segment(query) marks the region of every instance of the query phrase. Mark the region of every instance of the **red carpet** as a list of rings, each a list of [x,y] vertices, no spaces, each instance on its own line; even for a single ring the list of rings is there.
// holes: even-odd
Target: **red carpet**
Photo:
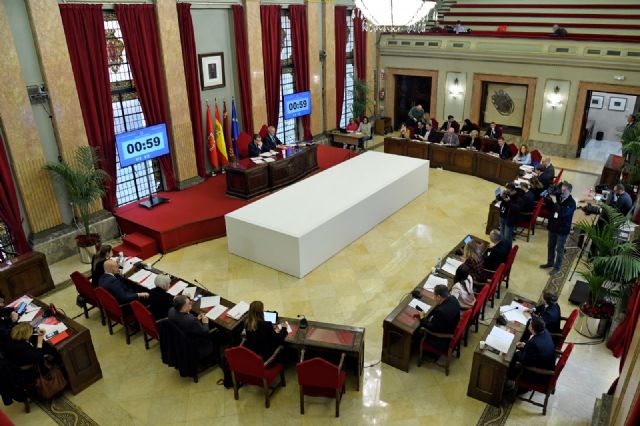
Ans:
[[[140,233],[156,240],[160,252],[167,252],[199,242],[221,237],[226,234],[224,215],[251,202],[233,198],[226,195],[226,177],[222,175],[206,178],[203,183],[183,191],[163,192],[158,195],[170,199],[170,202],[148,210],[132,203],[116,210],[114,214],[123,233],[127,234]],[[318,161],[320,171],[325,170],[354,156],[354,152],[338,148],[318,146]]]

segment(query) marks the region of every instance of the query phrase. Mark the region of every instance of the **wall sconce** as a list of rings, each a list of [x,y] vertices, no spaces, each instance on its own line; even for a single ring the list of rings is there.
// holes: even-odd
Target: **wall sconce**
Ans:
[[[558,108],[562,106],[562,96],[560,93],[560,89],[557,85],[553,91],[553,93],[548,94],[547,98],[547,102],[550,107],[554,109]]]
[[[462,96],[463,92],[463,91],[459,83],[459,79],[456,77],[454,80],[452,85],[450,85],[449,89],[449,93],[453,98],[457,98],[458,96]]]

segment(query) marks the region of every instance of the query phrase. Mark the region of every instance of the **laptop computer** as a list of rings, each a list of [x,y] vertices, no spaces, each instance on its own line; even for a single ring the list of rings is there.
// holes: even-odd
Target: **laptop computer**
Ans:
[[[278,312],[276,311],[264,311],[264,320],[267,321],[271,322],[274,326],[278,324]]]

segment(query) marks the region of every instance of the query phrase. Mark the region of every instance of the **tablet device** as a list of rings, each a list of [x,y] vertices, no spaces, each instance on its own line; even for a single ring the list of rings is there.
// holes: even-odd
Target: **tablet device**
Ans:
[[[501,192],[501,188],[499,187],[497,188],[496,188],[495,192],[495,196],[498,197],[500,196]]]
[[[464,243],[465,245],[471,242],[472,241],[472,237],[469,235],[464,239]]]
[[[271,322],[273,325],[277,325],[278,323],[278,313],[275,311],[264,311],[264,320],[267,321]]]

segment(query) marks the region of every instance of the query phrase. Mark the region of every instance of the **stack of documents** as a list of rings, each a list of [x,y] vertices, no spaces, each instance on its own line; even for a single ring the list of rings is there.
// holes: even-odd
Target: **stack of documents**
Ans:
[[[193,299],[195,296],[197,288],[195,287],[187,287],[182,291],[182,295],[186,296],[191,299]]]
[[[249,309],[249,304],[243,301],[241,301],[228,311],[228,315],[232,318],[237,320],[241,318]]]
[[[265,162],[262,159],[258,158],[251,158],[251,161],[256,164],[262,164]]]
[[[157,274],[143,269],[133,274],[129,279],[148,289],[152,289],[156,286],[154,282]]]
[[[442,266],[441,269],[448,273],[452,275],[455,275],[455,273],[458,267],[463,264],[463,262],[453,258],[449,257]]]
[[[275,159],[273,158],[264,158],[264,161],[268,163],[271,162],[275,162]]]
[[[432,274],[428,276],[428,278],[423,287],[425,290],[432,291],[435,287],[437,285],[448,285],[448,281],[446,278],[438,277]]]
[[[220,305],[220,296],[205,296],[207,297],[202,297],[200,301],[200,309],[204,309]]]
[[[501,328],[494,326],[489,334],[486,339],[485,343],[490,346],[496,349],[502,353],[508,353],[509,349],[514,338],[513,334]]]
[[[167,290],[167,294],[168,293],[173,296],[177,296],[179,294],[185,289],[188,287],[188,284],[182,281],[177,281],[172,287]]]
[[[53,324],[42,322],[38,327],[38,328],[43,330],[45,334],[45,336],[55,332],[61,333],[67,330],[67,326],[64,323],[60,322]]]
[[[22,303],[30,304],[33,300],[33,299],[25,295],[24,295],[19,298],[15,300],[6,307],[11,307],[15,308],[19,306]]]
[[[534,166],[528,165],[522,165],[521,164],[520,169],[527,173],[529,173],[533,171],[534,170]]]
[[[22,314],[18,320],[18,322],[31,322],[41,310],[38,306],[30,304],[27,308],[23,314]]]
[[[423,312],[427,312],[430,308],[431,307],[427,304],[419,300],[414,298],[409,304],[409,306],[415,309],[420,310]]]
[[[525,310],[529,309],[525,306],[514,301],[509,305],[501,306],[500,311],[508,322],[518,322],[525,325],[530,318],[530,314]]]
[[[206,313],[206,317],[207,317],[212,320],[216,320],[220,315],[224,313],[227,309],[225,306],[221,305],[216,305],[218,306],[215,306],[210,310]]]

